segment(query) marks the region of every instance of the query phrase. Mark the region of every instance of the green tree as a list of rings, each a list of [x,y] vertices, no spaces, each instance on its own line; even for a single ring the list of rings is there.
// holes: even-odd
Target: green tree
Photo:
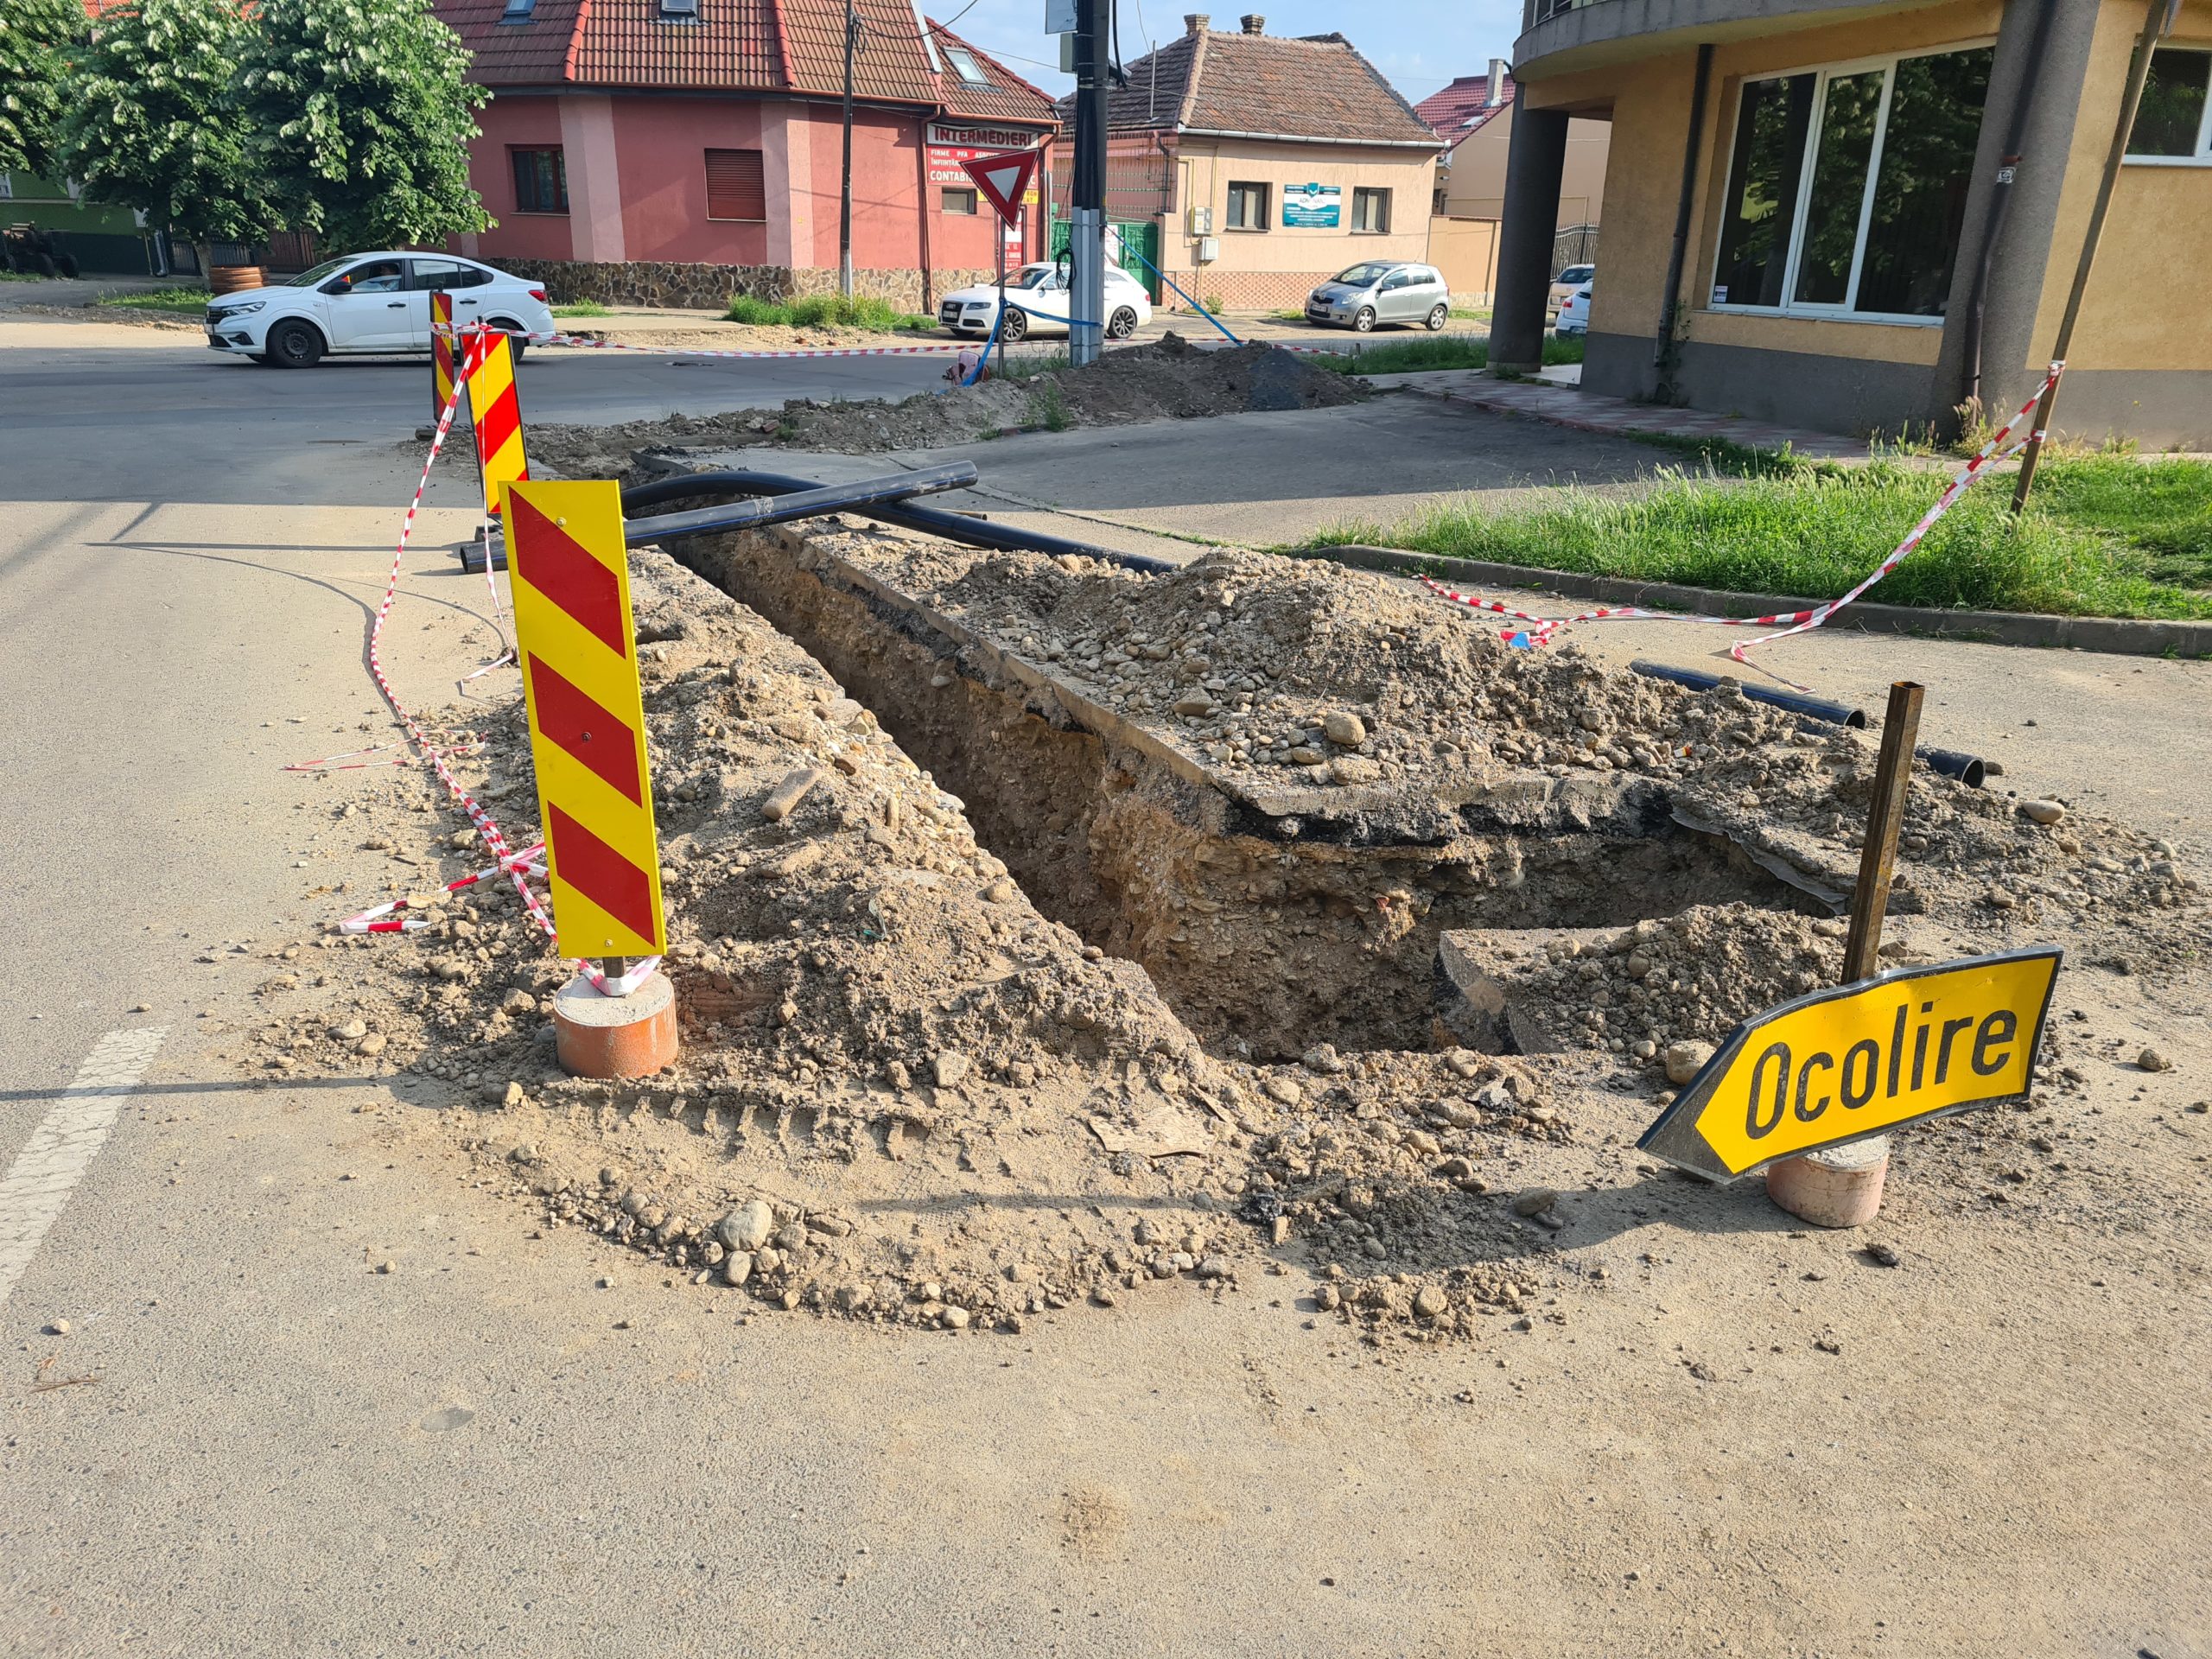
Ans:
[[[467,180],[467,144],[478,133],[472,113],[489,95],[466,78],[470,58],[453,30],[434,17],[429,0],[261,0],[239,79],[239,98],[253,135],[256,163],[289,228],[315,232],[334,250],[430,243],[492,223]]]
[[[63,103],[61,90],[72,48],[85,33],[85,15],[80,0],[8,0],[0,6],[0,171],[21,171],[48,178],[55,171],[55,125]]]
[[[93,28],[69,82],[60,145],[61,163],[91,198],[142,210],[151,224],[183,233],[200,251],[204,272],[211,241],[257,241],[271,228],[268,203],[253,167],[248,130],[232,91],[246,27],[235,0],[140,0],[137,5],[105,13]]]

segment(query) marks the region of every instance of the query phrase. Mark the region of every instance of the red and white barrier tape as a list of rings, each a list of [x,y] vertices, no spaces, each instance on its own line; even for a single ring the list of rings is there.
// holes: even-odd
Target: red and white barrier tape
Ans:
[[[1656,611],[1637,607],[1602,607],[1560,618],[1545,618],[1448,588],[1425,575],[1419,578],[1435,595],[1469,608],[1503,616],[1530,626],[1501,631],[1510,642],[1533,646],[1548,644],[1561,629],[1586,621],[1654,620],[1755,628],[1783,625],[1777,632],[1733,645],[1729,654],[1737,663],[1749,665],[1745,653],[1759,646],[1819,627],[1887,575],[1919,545],[1934,525],[1985,470],[2014,447],[2007,440],[2063,373],[2064,363],[2054,361],[2036,391],[1950,481],[1943,492],[1891,552],[1868,575],[1840,597],[1805,609],[1750,618]]]
[[[423,471],[404,519],[382,600],[370,629],[367,654],[371,673],[385,699],[422,755],[478,830],[496,861],[490,868],[448,885],[449,892],[502,872],[509,876],[531,918],[549,939],[556,938],[554,919],[525,880],[529,874],[544,874],[543,867],[531,862],[531,852],[518,855],[509,848],[498,823],[450,771],[445,756],[395,694],[380,657],[381,635],[396,600],[405,553],[435,463],[449,434],[459,400],[466,395],[467,364],[456,364],[456,378],[435,428]],[[661,958],[645,958],[620,977],[609,976],[594,963],[579,959],[576,969],[602,995],[626,995],[654,971]],[[392,915],[407,902],[401,899],[340,923],[340,932],[404,932],[428,924],[428,918],[378,919]]]
[[[342,920],[337,926],[345,934],[410,931],[433,925],[431,918],[399,914],[423,907],[419,900],[404,897],[373,907]],[[525,874],[545,874],[544,866],[534,861],[544,851],[542,842],[487,868],[446,884],[439,891],[448,893],[460,891],[487,878],[518,869]]]

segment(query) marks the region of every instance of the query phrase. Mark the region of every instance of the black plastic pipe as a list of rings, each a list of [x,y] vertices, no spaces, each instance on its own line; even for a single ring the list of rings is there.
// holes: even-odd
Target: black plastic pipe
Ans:
[[[1737,682],[1746,698],[1827,722],[1862,729],[1870,723],[1866,712],[1840,703]],[[1919,747],[1915,754],[1940,774],[1957,779],[1971,787],[1980,788],[1986,780],[1986,765],[1980,758],[1961,752]],[[1723,677],[1706,671],[1677,668],[1638,659],[1630,663],[1633,672],[1698,690],[1711,690],[1723,683]]]
[[[810,484],[805,488],[766,495],[753,492],[735,499],[681,512],[630,518],[625,494],[626,541],[633,547],[688,535],[717,533],[757,527],[829,512],[861,509],[873,505],[969,486],[978,480],[975,465],[963,461],[830,486]]]
[[[1738,682],[1747,699],[1769,704],[1823,721],[1862,729],[1870,723],[1866,712],[1844,704]],[[1705,671],[1669,666],[1637,658],[1630,664],[1635,673],[1699,690],[1711,690],[1723,683],[1722,676]]]
[[[1960,752],[1922,747],[1916,750],[1916,756],[1941,774],[1959,779],[1971,787],[1981,788],[1986,778],[1986,764],[1980,758]]]
[[[1179,568],[1170,562],[1119,551],[1039,531],[1017,529],[944,510],[902,502],[879,502],[851,509],[880,522],[981,548],[1096,559],[1149,575],[1167,574]],[[782,497],[821,487],[816,481],[795,476],[741,468],[672,475],[632,486],[622,493],[625,514],[670,501],[719,494]]]

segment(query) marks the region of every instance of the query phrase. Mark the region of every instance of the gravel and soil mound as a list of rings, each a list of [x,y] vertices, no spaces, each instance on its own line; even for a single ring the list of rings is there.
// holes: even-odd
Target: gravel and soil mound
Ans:
[[[1315,368],[1299,355],[1262,344],[1205,350],[1171,333],[1156,342],[1109,352],[1094,365],[1056,367],[1025,379],[990,378],[972,387],[951,386],[897,401],[788,400],[779,413],[743,410],[708,416],[678,416],[608,427],[532,425],[530,436],[531,464],[563,476],[629,478],[639,449],[696,463],[731,449],[780,445],[810,450],[857,454],[958,445],[1022,428],[1101,425],[1245,412],[1328,407],[1359,401],[1370,394],[1363,384]]]
[[[568,976],[512,898],[487,885],[435,906],[426,931],[292,946],[260,992],[266,1017],[236,1058],[257,1077],[378,1073],[421,1112],[391,1131],[454,1137],[481,1179],[732,1295],[739,1310],[809,1307],[871,1320],[1015,1331],[1039,1313],[1179,1282],[1219,1293],[1251,1275],[1299,1274],[1317,1308],[1369,1329],[1436,1338],[1566,1318],[1556,1299],[1600,1277],[1553,1249],[1573,1211],[1557,1190],[1649,1175],[1620,1136],[1578,1127],[1649,1111],[1675,1044],[1712,1039],[1764,1005],[1834,979],[1841,941],[1834,918],[1724,901],[1535,944],[1491,929],[1496,969],[1543,1017],[1548,1053],[1477,1053],[1440,1027],[1431,1043],[1344,1052],[1322,1040],[1287,1064],[1255,1064],[1237,1041],[1200,1041],[1145,969],[1043,914],[950,795],[794,641],[659,552],[632,558],[683,1054],[665,1074],[620,1085],[566,1078],[552,1061],[550,995]],[[1562,802],[1591,780],[1667,803],[1759,867],[1848,885],[1876,748],[1866,734],[1797,724],[1728,688],[1704,694],[1602,670],[1572,653],[1510,651],[1478,622],[1375,575],[1232,553],[1148,582],[1091,562],[980,553],[830,519],[806,534],[1068,682],[1238,788],[1294,779],[1316,797],[1378,791],[1436,803],[1471,779]],[[2123,827],[1922,772],[1916,774],[1891,956],[1936,957],[2045,941],[2126,969],[2145,999],[2185,992],[2202,931],[2201,891],[2165,847]],[[1926,1131],[1917,1157],[1939,1191],[1959,1198],[2027,1166],[2054,1172],[2016,1201],[2079,1204],[2088,1187],[2066,1171],[2086,1026],[2053,1033],[2031,1106]],[[362,845],[394,861],[389,892],[429,889],[482,859],[418,774],[408,773]],[[481,701],[453,714],[486,740],[466,775],[518,840],[531,835],[534,790],[519,697],[487,719]],[[1322,939],[1320,904],[1257,914],[1255,924]],[[787,817],[761,805],[798,773],[809,785]],[[1491,842],[1484,880],[1516,887]]]

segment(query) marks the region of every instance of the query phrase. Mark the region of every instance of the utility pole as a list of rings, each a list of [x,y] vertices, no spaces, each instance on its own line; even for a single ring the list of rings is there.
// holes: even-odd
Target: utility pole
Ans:
[[[1105,181],[1107,143],[1108,43],[1112,0],[1077,0],[1075,153],[1071,191],[1071,229],[1070,251],[1074,286],[1070,361],[1077,365],[1096,362],[1101,352],[1104,276]]]
[[[852,175],[854,60],[861,26],[854,9],[853,0],[845,0],[842,97],[842,143],[840,224],[840,293],[849,299],[855,290],[852,251]]]

